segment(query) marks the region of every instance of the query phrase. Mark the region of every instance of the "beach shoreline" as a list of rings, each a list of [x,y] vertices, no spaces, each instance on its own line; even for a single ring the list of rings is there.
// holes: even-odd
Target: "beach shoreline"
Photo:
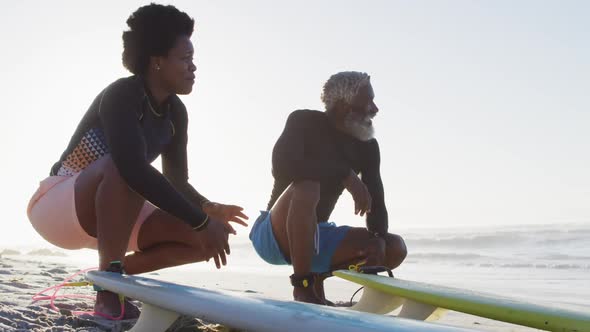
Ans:
[[[76,316],[71,313],[75,310],[92,311],[93,301],[89,299],[58,299],[55,305],[62,311],[58,313],[49,309],[49,301],[32,302],[32,296],[44,289],[61,283],[66,278],[83,269],[67,257],[60,255],[58,251],[45,250],[24,254],[13,251],[5,251],[0,258],[0,331],[55,331],[56,326],[61,331],[82,331],[86,332],[109,331],[124,331],[132,327],[136,320],[120,321],[110,321],[99,317],[86,315]],[[221,289],[242,292],[256,293],[260,296],[283,300],[290,300],[290,288],[281,274],[274,273],[263,275],[251,272],[237,272],[231,269],[217,271],[202,264],[196,270],[186,266],[145,274],[146,277],[211,289]],[[455,312],[450,312],[435,323],[486,331],[514,331],[523,332],[536,330]],[[196,319],[181,317],[169,331],[212,331],[223,330],[222,326]],[[326,285],[326,292],[334,296],[337,302],[344,302],[357,286],[333,277]],[[76,289],[69,288],[64,290],[68,294],[76,294],[90,296],[94,294],[90,287],[76,287]],[[181,282],[193,278],[194,282]]]

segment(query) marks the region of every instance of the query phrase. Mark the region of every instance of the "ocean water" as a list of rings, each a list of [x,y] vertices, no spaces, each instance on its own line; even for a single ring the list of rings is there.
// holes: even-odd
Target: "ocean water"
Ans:
[[[574,271],[590,273],[590,225],[577,225],[546,226],[520,226],[471,230],[465,229],[435,230],[426,230],[418,232],[408,232],[405,236],[411,255],[406,263],[418,264],[431,263],[501,269],[511,268],[515,269],[524,268],[547,270],[555,270]]]
[[[590,224],[568,224],[566,225],[525,225],[471,229],[462,228],[409,231],[404,234],[409,250],[409,256],[396,273],[401,277],[409,279],[469,289],[520,299],[531,302],[568,308],[590,312]]]

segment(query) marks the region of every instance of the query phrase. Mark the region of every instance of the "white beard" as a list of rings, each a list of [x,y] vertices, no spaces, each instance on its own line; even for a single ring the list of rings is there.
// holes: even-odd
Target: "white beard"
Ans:
[[[371,116],[367,115],[362,119],[355,118],[350,112],[344,119],[344,128],[345,132],[362,141],[367,141],[374,138],[375,131],[371,120]]]

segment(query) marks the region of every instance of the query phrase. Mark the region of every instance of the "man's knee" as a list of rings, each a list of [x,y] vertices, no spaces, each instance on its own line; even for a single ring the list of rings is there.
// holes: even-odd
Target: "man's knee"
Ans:
[[[320,186],[319,182],[305,180],[292,183],[291,188],[293,192],[292,199],[301,205],[306,205],[315,208],[319,202],[320,196]]]
[[[394,268],[398,266],[403,262],[407,255],[407,248],[405,242],[402,237],[396,234],[387,234],[386,238],[386,263],[389,268]]]

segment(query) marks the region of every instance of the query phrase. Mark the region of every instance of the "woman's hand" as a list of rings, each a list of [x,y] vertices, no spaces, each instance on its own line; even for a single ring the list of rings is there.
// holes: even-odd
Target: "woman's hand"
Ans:
[[[227,260],[226,255],[230,255],[230,249],[228,241],[228,233],[223,223],[217,219],[210,217],[207,226],[201,231],[197,233],[201,247],[201,249],[205,255],[208,262],[210,258],[213,258],[218,269],[227,264]]]
[[[250,219],[243,213],[242,214],[243,208],[235,205],[229,205],[213,202],[207,202],[203,204],[202,208],[205,213],[211,217],[219,221],[223,222],[225,228],[227,232],[235,235],[236,232],[229,222],[237,223],[243,226],[248,226],[244,220]]]

